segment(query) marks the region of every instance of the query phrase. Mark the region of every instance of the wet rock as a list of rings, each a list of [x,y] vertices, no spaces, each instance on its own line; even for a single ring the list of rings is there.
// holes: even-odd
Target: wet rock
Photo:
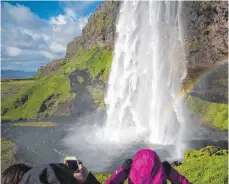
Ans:
[[[228,1],[214,1],[208,2],[192,1],[187,1],[183,3],[183,16],[184,37],[186,41],[186,54],[188,62],[188,75],[195,78],[199,70],[200,73],[206,70],[213,67],[213,65],[227,59],[228,51]]]
[[[46,110],[50,110],[51,112],[51,110],[54,105],[56,100],[58,99],[59,95],[57,94],[53,94],[45,100],[42,104],[40,108],[39,113],[45,112]]]

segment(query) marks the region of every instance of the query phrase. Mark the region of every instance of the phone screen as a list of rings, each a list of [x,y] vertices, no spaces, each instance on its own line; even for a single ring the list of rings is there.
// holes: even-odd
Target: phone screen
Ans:
[[[74,172],[78,172],[78,164],[76,160],[67,160],[68,167]]]

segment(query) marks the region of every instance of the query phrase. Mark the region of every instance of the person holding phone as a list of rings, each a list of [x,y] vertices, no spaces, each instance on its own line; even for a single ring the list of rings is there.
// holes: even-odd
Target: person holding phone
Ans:
[[[72,155],[71,157],[65,157],[64,162],[65,163],[52,163],[44,165],[42,165],[34,167],[27,172],[25,174],[19,183],[20,184],[100,184],[95,177],[87,168],[83,166],[82,162]]]
[[[84,184],[100,184],[92,173],[85,167],[84,166],[81,161],[74,156],[67,156],[69,157],[65,157],[64,162],[72,171],[74,176],[79,182],[79,183]]]

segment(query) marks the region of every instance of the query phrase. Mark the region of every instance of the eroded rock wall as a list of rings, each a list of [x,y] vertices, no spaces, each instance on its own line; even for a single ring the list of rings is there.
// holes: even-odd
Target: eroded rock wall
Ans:
[[[121,3],[122,2],[116,1],[106,1],[98,7],[95,13],[92,14],[89,19],[87,25],[83,28],[82,32],[82,36],[80,36],[76,38],[67,45],[67,48],[66,57],[69,58],[75,55],[76,53],[82,51],[80,50],[90,49],[94,47],[104,47],[108,49],[113,49],[114,45],[115,35],[115,28],[116,20],[118,16],[119,7]]]
[[[228,1],[187,1],[183,3],[183,16],[184,37],[186,41],[186,55],[188,63],[188,76],[192,77],[192,78],[197,76],[201,73],[211,68],[216,64],[228,59]]]

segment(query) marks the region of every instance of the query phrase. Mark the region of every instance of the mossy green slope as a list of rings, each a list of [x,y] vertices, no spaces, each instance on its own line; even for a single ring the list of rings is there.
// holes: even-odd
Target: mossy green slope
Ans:
[[[88,50],[83,51],[79,53],[74,56],[63,66],[58,70],[56,72],[57,75],[63,73],[66,75],[71,73],[75,71],[76,69],[81,70],[86,70],[90,73],[91,79],[92,81],[96,79],[97,78],[104,82],[108,81],[107,80],[112,59],[112,52],[108,50],[101,48],[95,47],[95,48]]]
[[[3,102],[2,107],[3,120],[4,119],[14,120],[21,119],[29,119],[36,118],[44,101],[48,99],[51,95],[55,94],[59,94],[60,96],[59,100],[55,102],[54,106],[62,101],[63,101],[69,97],[70,97],[70,88],[69,79],[63,75],[57,75],[51,74],[47,76],[38,80],[32,84],[27,86],[24,90],[20,92],[13,97],[9,98]]]
[[[23,80],[21,81],[9,81],[1,82],[1,99],[2,101],[6,99],[10,98],[15,95],[19,92],[26,88],[26,87],[31,84],[36,80]]]
[[[208,147],[200,149],[201,150],[190,150],[186,151],[184,159],[184,163],[176,168],[180,173],[187,177],[190,182],[197,184],[209,183],[210,184],[224,184],[228,183],[228,150],[222,149],[217,149],[213,147],[209,146]]]
[[[199,115],[200,115],[202,122],[212,126],[220,129],[221,130],[228,130],[228,104],[224,104],[216,103],[205,101],[197,97],[192,97],[190,96],[187,100],[186,102],[191,110]]]
[[[12,97],[12,96],[3,100],[2,107],[2,118],[6,120],[31,119],[36,118],[39,116],[51,116],[56,110],[59,104],[75,97],[75,94],[71,90],[70,81],[68,75],[75,71],[76,69],[81,70],[87,70],[90,74],[91,79],[92,81],[96,79],[105,82],[107,81],[110,66],[112,59],[112,52],[101,48],[94,48],[92,49],[83,51],[79,53],[73,57],[66,63],[55,72],[51,72],[47,75],[26,86],[24,89]],[[52,104],[52,108],[47,110],[43,112],[40,110],[43,103],[54,95],[56,95],[59,97]]]

